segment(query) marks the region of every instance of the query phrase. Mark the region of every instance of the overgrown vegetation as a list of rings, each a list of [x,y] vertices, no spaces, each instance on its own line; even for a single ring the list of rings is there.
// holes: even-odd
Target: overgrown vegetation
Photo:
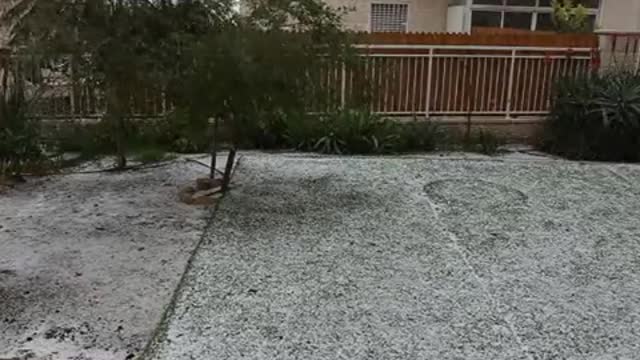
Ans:
[[[287,122],[285,132],[287,146],[303,151],[309,151],[332,154],[392,154],[418,152],[426,152],[448,148],[452,138],[444,128],[431,121],[415,120],[407,122],[396,121],[373,114],[367,111],[349,110],[338,110],[327,114],[314,116],[308,115],[303,120],[295,119]]]
[[[364,111],[341,108],[331,89],[322,88],[319,81],[326,73],[328,64],[359,65],[351,44],[351,35],[342,29],[341,16],[319,0],[264,0],[247,3],[247,10],[241,14],[236,11],[232,0],[169,1],[159,0],[52,0],[32,3],[27,11],[19,12],[14,43],[35,57],[32,63],[40,73],[25,82],[33,85],[45,76],[72,86],[59,95],[70,104],[81,104],[80,93],[98,91],[106,103],[104,117],[91,124],[58,127],[47,134],[59,152],[79,152],[87,158],[105,154],[117,156],[117,168],[124,169],[131,156],[145,162],[162,160],[167,152],[211,152],[213,161],[219,148],[230,150],[225,179],[227,185],[237,151],[241,148],[279,149],[284,148],[335,154],[384,154],[431,151],[451,147],[444,144],[455,139],[432,122],[416,121],[400,123]],[[39,134],[28,119],[26,106],[14,111],[7,101],[5,118],[20,119],[9,123],[22,124],[19,132],[4,130],[2,137],[4,162],[13,171],[29,158],[41,155]],[[164,119],[144,120],[136,114],[137,94],[142,91],[161,95],[169,112]],[[482,135],[473,151],[491,152],[495,150],[490,138]],[[357,100],[358,105],[367,108],[367,94],[362,94]],[[25,147],[15,146],[16,138]]]
[[[11,94],[8,98],[3,97],[0,100],[0,177],[13,176],[19,176],[23,171],[27,167],[43,160],[43,154],[41,149],[36,126],[33,122],[27,119],[24,112],[25,106],[20,98]]]
[[[573,159],[620,161],[640,161],[640,76],[635,72],[617,69],[600,74],[596,73],[581,77],[561,79],[556,85],[552,110],[544,136],[543,149]]]
[[[38,124],[29,118],[28,113],[30,99],[25,92],[25,82],[14,73],[8,60],[0,59],[0,178],[19,177],[24,170],[29,167],[34,167],[45,160],[39,137]],[[33,88],[31,98],[37,96],[37,92]]]
[[[366,111],[340,110],[323,115],[309,116],[291,121],[286,131],[288,144],[300,150],[334,154],[364,154],[387,153],[395,149],[398,140],[397,125],[387,119],[372,114]]]
[[[494,155],[499,153],[500,147],[506,144],[505,139],[495,133],[485,129],[480,129],[472,132],[464,141],[463,139],[463,149],[466,151],[479,153],[487,155]]]
[[[230,3],[222,1],[194,1],[88,0],[51,0],[44,2],[37,2],[24,22],[15,41],[30,48],[49,63],[56,64],[55,75],[65,77],[76,87],[73,96],[79,94],[79,88],[96,88],[102,90],[106,106],[103,129],[109,138],[109,145],[113,146],[119,168],[125,168],[130,121],[133,116],[132,102],[138,91],[162,92],[173,79],[173,69],[179,68],[181,47],[188,47],[193,38],[212,30],[219,21],[216,17],[229,9]]]
[[[349,34],[342,29],[340,16],[320,0],[274,0],[247,2],[247,12],[237,13],[232,0],[169,1],[161,0],[53,0],[37,2],[23,22],[15,42],[35,49],[49,62],[57,64],[57,74],[68,78],[74,87],[102,89],[106,103],[106,111],[101,125],[107,138],[77,145],[83,148],[112,148],[119,168],[126,167],[126,156],[131,143],[151,136],[179,151],[194,151],[211,150],[214,159],[219,144],[216,129],[220,121],[226,130],[230,165],[248,133],[259,134],[257,130],[272,122],[274,118],[307,111],[310,99],[332,106],[317,89],[318,74],[326,62],[348,61],[350,57]],[[134,128],[132,104],[137,93],[142,90],[163,94],[175,110],[155,134],[142,134]]]
[[[374,155],[385,154],[421,153],[436,151],[466,151],[494,155],[505,142],[502,138],[487,130],[472,131],[468,137],[454,129],[449,129],[434,122],[417,119],[409,121],[398,121],[373,114],[365,110],[346,109],[333,111],[326,114],[294,114],[274,116],[267,122],[261,123],[254,129],[243,132],[235,140],[242,149],[278,150],[282,149],[343,155],[356,154]],[[128,156],[139,157],[148,152],[183,153],[201,153],[207,151],[208,135],[183,128],[189,121],[182,119],[184,115],[173,114],[167,119],[134,122],[128,131]],[[65,151],[82,153],[86,158],[113,153],[114,146],[103,128],[103,124],[98,123],[90,125],[64,126],[53,136],[61,141],[59,146]],[[231,130],[222,122],[218,129],[218,140],[220,144],[232,144]]]

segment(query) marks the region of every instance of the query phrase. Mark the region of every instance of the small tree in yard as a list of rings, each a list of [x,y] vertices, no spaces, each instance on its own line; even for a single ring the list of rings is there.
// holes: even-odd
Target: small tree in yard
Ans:
[[[206,32],[216,14],[230,4],[224,1],[200,1],[134,0],[50,0],[36,4],[22,28],[18,41],[36,47],[42,54],[59,61],[63,59],[70,63],[69,71],[75,85],[79,82],[103,90],[106,106],[106,113],[103,120],[108,123],[117,158],[117,168],[126,168],[126,143],[128,121],[132,116],[132,99],[137,91],[149,90],[164,91],[173,72],[180,64],[176,60],[179,56],[180,48],[188,46],[182,43],[191,41],[185,33]]]
[[[23,167],[43,159],[43,153],[39,145],[37,127],[28,117],[29,99],[25,93],[25,83],[21,77],[15,73],[13,61],[8,57],[0,58],[0,185],[5,181],[15,181],[11,177],[20,177]],[[32,93],[31,97],[38,96]]]
[[[44,156],[39,144],[39,133],[36,126],[28,117],[31,101],[39,95],[36,85],[31,81],[29,91],[27,91],[27,80],[22,71],[22,66],[10,49],[2,47],[8,45],[14,34],[14,30],[23,18],[31,9],[33,5],[33,0],[16,1],[0,6],[0,185],[5,181],[12,182],[19,178],[25,166],[41,161]]]
[[[246,134],[263,124],[280,117],[307,112],[309,103],[325,96],[327,91],[318,87],[319,75],[328,63],[338,63],[350,57],[349,35],[342,29],[340,16],[320,0],[256,0],[248,5],[249,11],[241,14],[235,10],[233,0],[49,0],[35,4],[17,39],[56,59],[69,59],[71,73],[75,78],[104,90],[107,106],[105,119],[110,125],[120,168],[126,167],[125,144],[127,121],[131,116],[130,99],[137,89],[157,89],[166,93],[175,107],[186,111],[195,125],[207,131],[211,117],[228,131],[229,156],[225,170],[223,189],[228,188],[236,152]],[[217,152],[217,130],[212,140],[212,160]]]
[[[349,37],[341,28],[340,16],[318,0],[268,0],[252,3],[250,15],[244,16],[232,15],[224,27],[217,28],[194,45],[191,73],[184,84],[186,88],[185,106],[201,111],[199,118],[213,117],[216,122],[220,120],[229,133],[229,153],[223,178],[223,190],[228,188],[237,150],[243,138],[257,127],[278,117],[301,114],[309,110],[308,105],[312,97],[319,96],[317,80],[322,68],[329,62],[345,61],[349,54]],[[211,159],[216,157],[216,147],[214,143]]]

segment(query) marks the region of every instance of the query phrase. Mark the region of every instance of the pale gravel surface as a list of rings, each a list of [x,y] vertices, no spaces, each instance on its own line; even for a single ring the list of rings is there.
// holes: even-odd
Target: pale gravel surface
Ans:
[[[433,158],[336,158],[277,155],[252,155],[244,158],[236,177],[240,185],[224,199],[189,270],[169,318],[146,357],[150,359],[375,359],[485,359],[489,360],[546,359],[637,359],[640,351],[640,169],[635,166],[578,163],[511,156],[495,160],[481,157]]]
[[[209,212],[202,208],[188,206],[178,202],[176,189],[207,173],[205,167],[179,160],[167,166],[133,172],[117,173],[82,174],[33,179],[6,194],[0,195],[0,359],[67,360],[119,360],[131,358],[142,350],[150,338],[172,296],[191,253],[202,234]],[[97,167],[90,164],[78,170],[91,170]]]

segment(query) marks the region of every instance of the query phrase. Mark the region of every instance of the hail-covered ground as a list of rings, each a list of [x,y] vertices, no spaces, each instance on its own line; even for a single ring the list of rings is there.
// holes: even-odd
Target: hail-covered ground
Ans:
[[[544,359],[637,359],[640,351],[640,167],[512,158],[338,158],[279,155],[252,155],[244,157],[235,178],[239,184],[222,202],[187,273],[172,308],[145,358],[150,359],[305,359],[485,359],[489,360]],[[109,242],[133,241],[124,235]],[[158,262],[165,253],[148,258]],[[135,287],[121,291],[135,294]]]
[[[188,259],[200,238],[209,214],[207,210],[182,204],[178,201],[177,188],[191,183],[197,177],[207,173],[207,169],[181,158],[163,166],[121,173],[88,173],[35,178],[0,195],[0,359],[33,360],[129,360],[142,351],[154,332],[185,268]],[[82,173],[112,165],[109,161],[97,164],[88,164],[73,171]]]

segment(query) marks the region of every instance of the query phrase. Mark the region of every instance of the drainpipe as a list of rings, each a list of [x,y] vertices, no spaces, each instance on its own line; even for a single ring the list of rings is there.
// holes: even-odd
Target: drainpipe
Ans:
[[[597,24],[597,28],[602,29],[603,27],[603,20],[605,12],[605,8],[606,6],[607,0],[601,0],[600,3],[598,13]]]

